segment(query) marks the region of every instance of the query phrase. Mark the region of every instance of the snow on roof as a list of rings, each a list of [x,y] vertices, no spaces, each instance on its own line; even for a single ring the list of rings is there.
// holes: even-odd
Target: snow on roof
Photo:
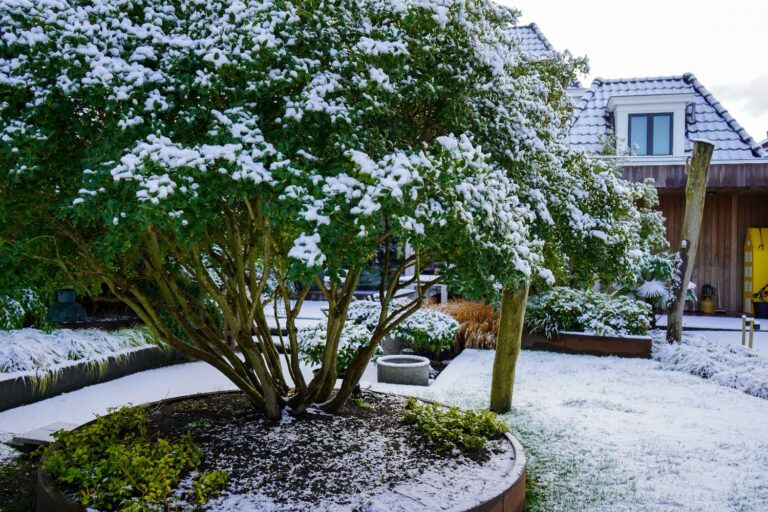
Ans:
[[[520,39],[520,46],[523,52],[540,57],[545,56],[556,51],[552,45],[535,23],[527,25],[512,27],[512,33]]]
[[[602,152],[606,140],[613,130],[608,126],[607,111],[607,104],[612,97],[620,97],[679,94],[692,94],[695,106],[694,121],[686,125],[685,153],[690,153],[693,139],[706,139],[715,143],[715,151],[712,160],[740,160],[764,157],[766,153],[761,147],[699,81],[692,73],[680,76],[631,78],[606,80],[599,78],[595,79],[576,107],[569,134],[571,146],[588,152],[597,153]]]

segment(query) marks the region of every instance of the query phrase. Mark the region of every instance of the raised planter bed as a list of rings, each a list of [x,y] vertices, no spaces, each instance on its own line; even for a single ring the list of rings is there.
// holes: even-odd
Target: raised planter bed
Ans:
[[[184,357],[174,351],[168,351],[156,346],[146,346],[129,352],[108,357],[98,362],[86,361],[62,367],[53,372],[43,372],[8,378],[0,381],[0,411],[31,403],[88,386],[122,377],[126,375],[183,361]]]
[[[539,350],[572,354],[579,354],[599,356],[614,356],[628,358],[638,358],[651,359],[652,341],[649,336],[599,336],[594,334],[575,332],[561,332],[551,339],[547,339],[543,334],[533,333],[524,333],[522,339],[522,347],[531,350]]]
[[[188,422],[210,420],[210,426],[195,438],[204,455],[203,469],[209,470],[217,466],[215,458],[231,460],[230,482],[224,496],[206,505],[205,509],[214,511],[250,509],[242,484],[263,498],[258,503],[271,511],[271,501],[277,497],[278,505],[274,510],[352,511],[367,503],[375,509],[393,512],[445,510],[480,512],[524,512],[526,458],[520,443],[510,434],[495,442],[487,459],[476,461],[436,453],[415,438],[406,437],[403,441],[409,448],[388,444],[380,438],[381,432],[389,436],[407,434],[409,428],[392,415],[402,404],[404,398],[378,393],[367,393],[363,396],[375,408],[369,410],[350,404],[337,416],[307,414],[295,420],[283,421],[268,428],[258,413],[247,410],[247,400],[239,391],[202,394],[171,399],[151,404],[152,423],[166,433]],[[37,512],[86,512],[85,508],[60,491],[41,464],[37,480]],[[415,453],[415,467],[401,457]],[[382,475],[397,476],[390,484],[378,479]],[[347,442],[352,442],[353,450],[343,448]],[[406,493],[415,486],[418,491],[412,495]],[[462,486],[456,486],[456,478],[462,478]],[[367,446],[372,438],[378,442]],[[353,488],[356,494],[347,494]]]

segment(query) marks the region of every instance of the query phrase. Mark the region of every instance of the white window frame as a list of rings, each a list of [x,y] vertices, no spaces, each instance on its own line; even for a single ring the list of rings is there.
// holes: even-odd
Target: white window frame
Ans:
[[[672,154],[656,156],[637,156],[633,155],[625,157],[631,161],[637,161],[661,163],[665,160],[678,160],[685,155],[686,127],[686,106],[694,100],[694,94],[670,94],[666,95],[614,96],[608,101],[607,108],[613,114],[615,131],[617,142],[617,151],[621,154],[628,153],[629,114],[657,114],[672,113]]]

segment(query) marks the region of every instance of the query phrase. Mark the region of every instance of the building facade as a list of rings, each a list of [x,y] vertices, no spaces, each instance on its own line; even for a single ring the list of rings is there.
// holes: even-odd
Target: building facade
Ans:
[[[768,228],[768,151],[751,137],[692,73],[677,76],[618,79],[595,79],[589,88],[581,89],[574,84],[569,92],[575,103],[574,113],[569,132],[570,145],[602,158],[616,159],[625,178],[632,181],[652,179],[659,192],[660,208],[666,219],[667,237],[673,249],[678,247],[685,209],[684,189],[686,184],[685,163],[691,152],[694,139],[708,140],[716,146],[709,175],[701,236],[692,279],[700,290],[706,285],[714,286],[716,307],[731,313],[740,313],[744,308],[744,243],[748,228]],[[546,59],[555,50],[535,25],[515,27],[524,50]]]

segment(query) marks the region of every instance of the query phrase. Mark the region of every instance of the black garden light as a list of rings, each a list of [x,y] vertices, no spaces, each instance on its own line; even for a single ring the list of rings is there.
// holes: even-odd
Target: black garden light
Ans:
[[[76,293],[74,289],[64,289],[56,291],[56,302],[49,309],[46,315],[46,321],[53,323],[62,323],[83,322],[87,320],[87,315],[84,307],[76,302]]]

